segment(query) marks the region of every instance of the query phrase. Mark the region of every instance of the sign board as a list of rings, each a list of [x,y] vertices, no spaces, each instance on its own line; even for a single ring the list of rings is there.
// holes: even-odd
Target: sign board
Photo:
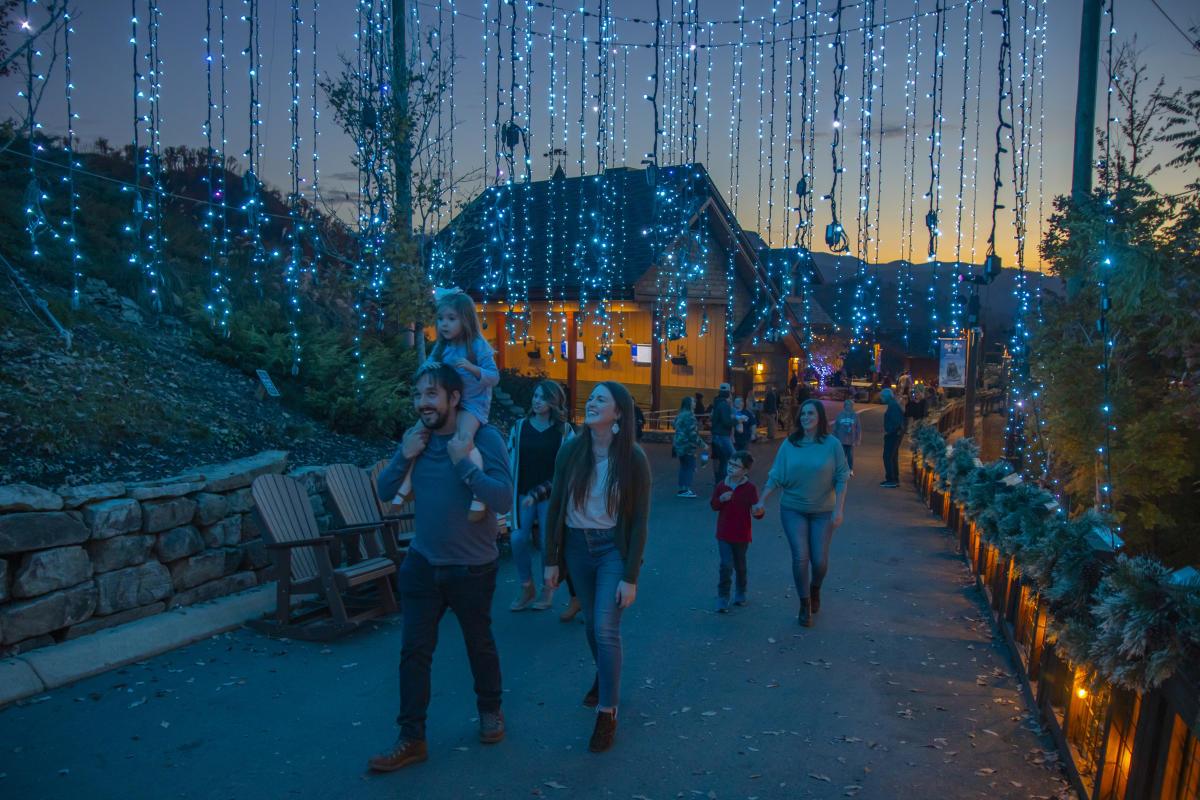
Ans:
[[[585,346],[583,342],[578,342],[577,340],[576,345],[575,361],[585,361]],[[565,340],[560,340],[560,354],[563,359],[567,358],[568,344]]]
[[[269,397],[280,398],[280,393],[267,372],[259,368],[256,372],[263,390],[264,390]]]
[[[648,344],[633,344],[631,348],[632,359],[635,364],[651,364],[653,355],[652,345]]]
[[[939,383],[942,388],[964,388],[966,376],[966,344],[964,339],[959,338],[955,339],[939,339],[940,353],[939,376]]]

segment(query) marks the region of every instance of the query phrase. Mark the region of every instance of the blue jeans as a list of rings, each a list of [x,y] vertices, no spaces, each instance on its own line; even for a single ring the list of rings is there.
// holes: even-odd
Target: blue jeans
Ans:
[[[680,489],[691,489],[696,469],[696,455],[679,455],[679,471],[678,484]]]
[[[519,579],[523,584],[533,582],[533,551],[542,549],[533,541],[533,522],[537,520],[540,533],[543,537],[547,526],[548,499],[534,504],[530,509],[518,504],[517,510],[518,524],[511,537],[512,552]]]
[[[599,707],[616,708],[619,702],[622,649],[620,626],[622,610],[616,603],[616,591],[624,573],[624,562],[614,542],[614,530],[598,530],[567,528],[565,554],[567,568],[573,579],[585,618],[587,640],[597,668],[599,688]]]
[[[730,542],[722,540],[718,540],[720,558],[718,592],[719,597],[728,598],[730,593],[731,577],[736,576],[736,590],[739,595],[744,596],[747,588],[747,563],[746,558],[749,542]]]
[[[802,600],[808,599],[810,594],[810,584],[820,587],[827,572],[829,549],[832,532],[830,524],[832,513],[806,513],[780,506],[780,514],[784,532],[792,554],[792,570],[798,598]]]
[[[491,608],[497,573],[497,562],[478,566],[433,566],[420,553],[410,548],[398,571],[403,613],[402,649],[399,669],[400,711],[397,720],[402,738],[423,741],[428,707],[431,694],[431,662],[437,645],[439,624],[447,608],[452,610],[462,630],[474,682],[478,710],[482,713],[499,712],[502,692],[499,658],[491,627]]]
[[[721,482],[726,476],[727,466],[735,451],[732,438],[727,435],[723,436],[713,434],[712,439],[712,460],[714,471],[714,485]]]

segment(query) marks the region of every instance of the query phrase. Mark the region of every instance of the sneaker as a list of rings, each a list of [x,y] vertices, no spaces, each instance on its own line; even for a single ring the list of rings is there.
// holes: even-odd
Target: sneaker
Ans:
[[[745,607],[747,604],[747,596],[745,590],[735,591],[733,602],[733,605],[741,607]]]
[[[372,757],[368,763],[369,769],[378,772],[390,772],[398,770],[413,764],[427,761],[427,746],[425,741],[400,738],[390,750]]]
[[[728,613],[730,605],[729,597],[725,596],[719,596],[716,605],[716,613]]]
[[[899,482],[889,481],[879,484],[884,488],[899,488]]]
[[[543,588],[541,596],[529,606],[534,610],[546,610],[552,607],[553,601],[554,590],[547,586]]]
[[[510,611],[515,612],[523,611],[532,605],[537,595],[534,585],[532,581],[522,584],[522,590],[520,595],[514,600],[510,606]]]
[[[888,486],[889,482],[889,481],[885,479],[885,480],[879,482],[879,486],[884,487]]]
[[[502,741],[505,736],[505,727],[503,713],[499,710],[495,712],[481,712],[479,720],[479,737],[481,742],[485,744],[493,744]]]
[[[697,498],[698,496],[693,490],[689,489],[688,490],[682,491],[678,493],[678,496],[684,498]]]

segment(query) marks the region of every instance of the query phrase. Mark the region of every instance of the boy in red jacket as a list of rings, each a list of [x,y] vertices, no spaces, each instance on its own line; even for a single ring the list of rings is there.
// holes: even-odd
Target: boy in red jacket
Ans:
[[[726,477],[715,487],[710,503],[711,507],[718,512],[716,537],[718,541],[720,559],[717,613],[727,613],[730,605],[731,572],[737,575],[733,604],[745,607],[747,580],[746,554],[751,540],[751,522],[752,508],[758,501],[758,490],[747,478],[754,459],[749,452],[742,450],[735,453],[728,462]]]

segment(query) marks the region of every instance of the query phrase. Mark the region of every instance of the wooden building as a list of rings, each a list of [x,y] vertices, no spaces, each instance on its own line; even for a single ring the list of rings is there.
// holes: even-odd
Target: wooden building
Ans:
[[[549,180],[489,189],[472,201],[436,238],[434,270],[476,298],[499,366],[526,374],[545,374],[565,384],[573,408],[579,406],[597,381],[622,381],[645,410],[674,409],[682,397],[700,392],[709,400],[721,382],[731,382],[737,394],[747,394],[772,382],[782,388],[800,356],[806,321],[819,331],[829,328],[829,319],[812,295],[783,297],[786,287],[820,282],[820,275],[800,250],[767,250],[758,237],[743,230],[701,164],[648,170],[615,167],[598,176],[566,177],[560,168]],[[655,221],[672,220],[659,226],[656,246]],[[725,334],[728,317],[733,340]],[[596,310],[606,304],[607,318]]]

